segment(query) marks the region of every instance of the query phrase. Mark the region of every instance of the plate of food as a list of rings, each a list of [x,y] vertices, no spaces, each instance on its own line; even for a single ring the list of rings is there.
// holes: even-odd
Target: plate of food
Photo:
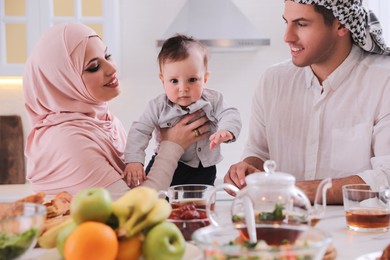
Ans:
[[[69,209],[70,201],[72,196],[67,192],[63,192],[54,198],[46,199],[45,193],[39,193],[27,196],[14,201],[0,202],[0,259],[12,259],[29,254],[32,248],[34,248],[41,233],[50,228],[51,226],[61,222],[63,218],[70,218]]]

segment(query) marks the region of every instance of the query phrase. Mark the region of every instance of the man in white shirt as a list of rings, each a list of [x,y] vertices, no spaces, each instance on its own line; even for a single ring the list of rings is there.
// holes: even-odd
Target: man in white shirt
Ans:
[[[271,159],[277,162],[277,171],[293,174],[297,179],[297,184],[313,202],[317,187],[321,180],[327,177],[332,177],[333,185],[328,195],[328,202],[332,204],[342,204],[342,186],[351,183],[366,183],[376,187],[390,184],[390,49],[384,44],[379,23],[373,13],[364,9],[359,0],[286,0],[283,17],[286,22],[284,39],[291,49],[291,60],[271,67],[263,75],[253,97],[249,136],[243,154],[244,160],[231,166],[224,178],[224,182],[233,184],[240,188],[245,186],[245,176],[249,174],[263,169],[263,161]]]

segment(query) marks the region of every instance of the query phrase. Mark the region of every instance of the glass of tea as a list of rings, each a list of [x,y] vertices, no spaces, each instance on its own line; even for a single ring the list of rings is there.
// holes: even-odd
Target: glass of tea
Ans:
[[[362,232],[383,232],[390,229],[390,187],[381,187],[376,189],[366,184],[350,184],[342,186],[343,198],[343,203],[346,216],[346,222],[349,229]]]
[[[177,208],[173,209],[170,215],[167,220],[175,224],[179,228],[183,235],[186,241],[191,241],[193,232],[198,229],[209,225],[210,224],[209,220],[207,216],[206,210],[197,208],[194,205],[188,204],[187,205],[183,205]]]
[[[184,205],[194,205],[197,209],[201,209],[206,210],[206,202],[208,198],[211,194],[213,190],[213,186],[209,185],[201,184],[184,184],[182,185],[177,185],[169,187],[167,191],[159,191],[159,195],[165,195],[170,203],[173,209],[177,208]],[[213,202],[212,208],[214,208],[215,202],[215,198],[211,198]]]

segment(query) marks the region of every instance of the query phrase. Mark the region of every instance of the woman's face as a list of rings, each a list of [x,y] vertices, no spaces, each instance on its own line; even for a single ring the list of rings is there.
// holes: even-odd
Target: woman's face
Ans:
[[[102,102],[106,102],[114,98],[119,95],[119,84],[118,80],[116,76],[116,66],[110,54],[107,53],[107,48],[99,37],[90,37],[87,44],[84,63],[83,71],[82,75],[82,79],[89,93],[98,101]]]

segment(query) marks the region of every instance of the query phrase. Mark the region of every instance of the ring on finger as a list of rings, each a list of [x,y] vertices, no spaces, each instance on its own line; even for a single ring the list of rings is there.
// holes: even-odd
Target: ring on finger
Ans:
[[[200,136],[201,134],[198,128],[194,129],[193,132],[194,132],[196,137]]]

